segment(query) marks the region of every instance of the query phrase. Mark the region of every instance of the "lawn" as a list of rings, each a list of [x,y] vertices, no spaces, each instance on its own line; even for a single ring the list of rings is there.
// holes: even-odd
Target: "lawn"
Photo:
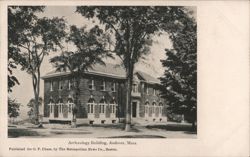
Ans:
[[[173,123],[166,124],[138,125],[133,125],[131,131],[127,132],[124,131],[124,124],[119,123],[117,124],[106,124],[80,125],[76,128],[71,128],[70,125],[60,124],[44,124],[44,128],[39,128],[28,126],[23,126],[25,125],[20,126],[18,125],[14,127],[13,126],[8,128],[8,134],[9,138],[25,137],[34,138],[48,137],[51,138],[55,137],[56,138],[196,138],[196,132],[192,130],[191,124]]]

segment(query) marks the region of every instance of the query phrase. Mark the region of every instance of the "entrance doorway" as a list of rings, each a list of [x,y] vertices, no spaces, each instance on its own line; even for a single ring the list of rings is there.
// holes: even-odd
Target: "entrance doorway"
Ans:
[[[137,102],[132,102],[132,116],[134,119],[137,115]]]

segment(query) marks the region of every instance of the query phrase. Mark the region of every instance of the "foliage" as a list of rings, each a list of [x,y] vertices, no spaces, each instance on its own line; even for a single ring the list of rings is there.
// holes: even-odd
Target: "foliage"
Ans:
[[[64,51],[58,56],[53,57],[50,61],[56,67],[57,71],[66,71],[68,70],[73,73],[81,74],[93,65],[97,63],[103,64],[105,63],[101,60],[105,57],[112,57],[111,53],[105,49],[106,47],[106,42],[103,40],[107,39],[107,35],[102,32],[104,31],[97,26],[95,26],[88,31],[85,27],[79,28],[78,28],[74,25],[70,27],[70,32],[68,36],[67,37],[67,42],[72,43],[76,47],[76,51]]]
[[[19,116],[20,106],[20,104],[16,102],[15,98],[13,101],[11,98],[8,98],[8,114],[10,118],[17,118],[15,117]]]
[[[64,19],[56,17],[50,19],[45,17],[40,18],[35,14],[38,12],[43,12],[44,8],[43,6],[29,6],[31,7],[23,6],[18,7],[14,6],[10,6],[8,9],[8,14],[9,18],[8,22],[9,44],[9,63],[13,64],[17,64],[21,65],[21,69],[25,71],[32,76],[32,82],[35,100],[36,101],[35,110],[36,115],[38,121],[38,105],[40,90],[40,68],[44,58],[46,54],[47,55],[51,52],[56,51],[62,47],[60,42],[62,41],[66,33],[65,32],[66,25]],[[17,58],[13,57],[16,56]]]
[[[33,119],[35,116],[34,110],[35,104],[35,100],[33,97],[28,103],[27,105],[29,109],[30,109],[27,113],[30,119]],[[42,106],[43,99],[40,97],[39,98],[39,106]]]
[[[176,21],[176,27],[170,30],[170,37],[173,42],[173,49],[166,49],[166,56],[167,56],[166,60],[161,60],[162,64],[166,69],[163,77],[161,77],[161,82],[165,88],[162,88],[162,96],[165,97],[168,103],[168,110],[173,113],[180,114],[184,114],[186,119],[187,116],[192,122],[196,121],[197,97],[197,28],[195,20],[189,16],[183,16],[178,23]]]
[[[102,58],[108,57],[112,57],[112,53],[106,50],[107,45],[107,41],[109,37],[108,35],[104,33],[102,29],[97,26],[95,26],[89,30],[84,27],[78,28],[74,25],[70,27],[70,31],[67,37],[67,42],[72,43],[76,47],[76,51],[64,51],[58,56],[53,57],[50,61],[56,68],[57,71],[70,71],[74,78],[75,82],[75,86],[74,91],[75,91],[74,100],[73,113],[73,117],[72,126],[76,128],[76,115],[80,102],[79,96],[80,92],[80,80],[84,73],[95,64],[99,63],[105,65]]]
[[[77,8],[77,12],[84,16],[88,18],[96,18],[104,25],[106,30],[114,34],[115,38],[115,51],[118,56],[122,59],[127,75],[127,82],[128,88],[127,92],[126,113],[126,130],[128,131],[130,127],[131,119],[131,89],[132,85],[134,68],[134,64],[140,60],[138,59],[143,59],[145,54],[146,55],[149,53],[152,42],[152,37],[156,35],[160,35],[162,30],[170,33],[177,28],[176,26],[182,23],[182,21],[187,15],[186,9],[183,7],[142,6],[141,6],[81,6]]]
[[[26,31],[29,27],[30,25],[30,21],[36,17],[34,13],[43,11],[44,7],[40,6],[35,7],[11,6],[13,7],[8,7],[8,92],[12,92],[12,88],[17,84],[20,84],[18,80],[14,75],[12,69],[16,69],[18,64],[22,65],[26,64],[25,60],[19,52],[20,52],[20,48],[17,46],[19,41],[20,40],[21,40],[22,33]],[[26,19],[27,20],[22,20],[22,19]]]

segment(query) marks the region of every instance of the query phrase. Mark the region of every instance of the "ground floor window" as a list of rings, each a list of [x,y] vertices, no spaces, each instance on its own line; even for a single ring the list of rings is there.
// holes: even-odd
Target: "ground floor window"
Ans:
[[[88,103],[88,113],[94,113],[94,103]]]
[[[148,106],[145,106],[145,114],[149,113],[148,112]]]
[[[95,101],[92,97],[88,100],[87,107],[88,105],[88,114],[93,114],[94,113],[94,109]]]

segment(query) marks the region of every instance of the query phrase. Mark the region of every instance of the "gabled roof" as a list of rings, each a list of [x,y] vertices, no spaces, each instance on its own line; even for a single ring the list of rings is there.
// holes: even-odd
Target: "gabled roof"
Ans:
[[[106,65],[96,64],[91,68],[87,69],[89,70],[84,73],[89,74],[90,74],[94,75],[103,76],[120,79],[126,79],[126,73],[125,69],[121,66],[120,65],[116,65],[109,63],[104,64]],[[142,77],[143,81],[147,82],[148,83],[155,83],[159,84],[160,82],[160,80],[152,76],[141,71],[137,71],[134,73],[136,73]],[[70,72],[68,71],[56,72],[54,69],[53,71],[49,72],[44,76],[42,77],[43,79],[60,76],[70,75]]]
[[[140,75],[143,79],[145,82],[149,83],[153,83],[160,84],[160,80],[148,74],[141,71],[137,71],[136,73]]]

